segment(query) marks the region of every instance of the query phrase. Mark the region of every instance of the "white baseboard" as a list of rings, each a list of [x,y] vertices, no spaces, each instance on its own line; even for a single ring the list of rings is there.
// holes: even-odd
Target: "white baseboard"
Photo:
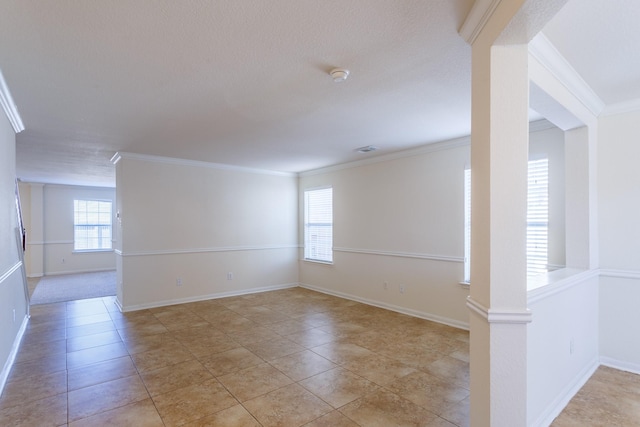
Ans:
[[[16,358],[20,345],[22,339],[26,330],[27,324],[28,324],[29,316],[25,316],[22,323],[20,328],[14,340],[11,350],[2,370],[0,373],[0,395],[2,395],[7,380]]]
[[[195,302],[228,297],[245,295],[264,292],[297,287],[298,283],[293,283],[289,284],[284,284],[268,286],[243,290],[224,292],[176,299],[153,302],[149,303],[124,306],[116,299],[117,304],[122,312],[128,312],[165,306]]]
[[[616,369],[629,372],[636,374],[640,374],[640,364],[623,361],[607,357],[601,357],[600,360],[601,365],[607,366]]]
[[[460,329],[469,330],[469,325],[468,323],[428,313],[378,301],[372,300],[341,292],[330,290],[312,285],[301,283],[298,285],[304,288],[358,302],[408,315],[414,317],[420,318],[454,327]]]
[[[591,363],[589,363],[557,397],[546,409],[529,427],[548,427],[567,405],[570,401],[586,383],[600,365],[598,359],[594,359]]]

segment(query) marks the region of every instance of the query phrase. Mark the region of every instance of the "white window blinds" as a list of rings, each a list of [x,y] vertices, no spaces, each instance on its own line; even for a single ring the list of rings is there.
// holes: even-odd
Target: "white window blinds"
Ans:
[[[112,247],[112,201],[82,200],[74,200],[74,250],[80,251],[101,250],[110,250]]]
[[[304,194],[305,220],[304,227],[305,259],[326,262],[333,262],[332,251],[332,235],[333,217],[332,188],[323,188],[321,189],[306,190]]]
[[[549,180],[548,177],[548,159],[541,159],[529,161],[528,176],[528,195],[527,218],[527,276],[531,277],[548,271],[548,232],[549,216],[548,193]]]

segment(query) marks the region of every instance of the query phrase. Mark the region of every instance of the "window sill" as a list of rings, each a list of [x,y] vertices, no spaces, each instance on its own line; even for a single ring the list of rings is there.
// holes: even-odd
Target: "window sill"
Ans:
[[[97,253],[101,253],[114,252],[114,251],[113,247],[112,249],[97,249],[77,250],[73,250],[72,253],[75,254]]]
[[[304,258],[300,261],[316,264],[328,265],[332,265],[334,264],[333,262],[318,260]]]

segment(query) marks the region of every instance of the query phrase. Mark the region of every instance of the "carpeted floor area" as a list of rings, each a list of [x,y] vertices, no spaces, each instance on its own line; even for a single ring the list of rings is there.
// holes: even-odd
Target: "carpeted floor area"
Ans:
[[[47,304],[50,303],[110,296],[116,294],[116,270],[110,271],[77,274],[49,276],[44,276],[39,280],[31,297],[31,305]]]

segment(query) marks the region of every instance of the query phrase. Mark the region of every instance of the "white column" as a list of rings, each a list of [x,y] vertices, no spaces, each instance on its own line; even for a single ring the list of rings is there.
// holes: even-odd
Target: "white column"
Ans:
[[[479,43],[473,45],[471,172],[472,180],[471,294],[467,303],[471,311],[471,425],[476,426],[526,426],[526,324],[532,319],[526,307],[526,211],[528,143],[528,49],[526,44],[489,46]]]

